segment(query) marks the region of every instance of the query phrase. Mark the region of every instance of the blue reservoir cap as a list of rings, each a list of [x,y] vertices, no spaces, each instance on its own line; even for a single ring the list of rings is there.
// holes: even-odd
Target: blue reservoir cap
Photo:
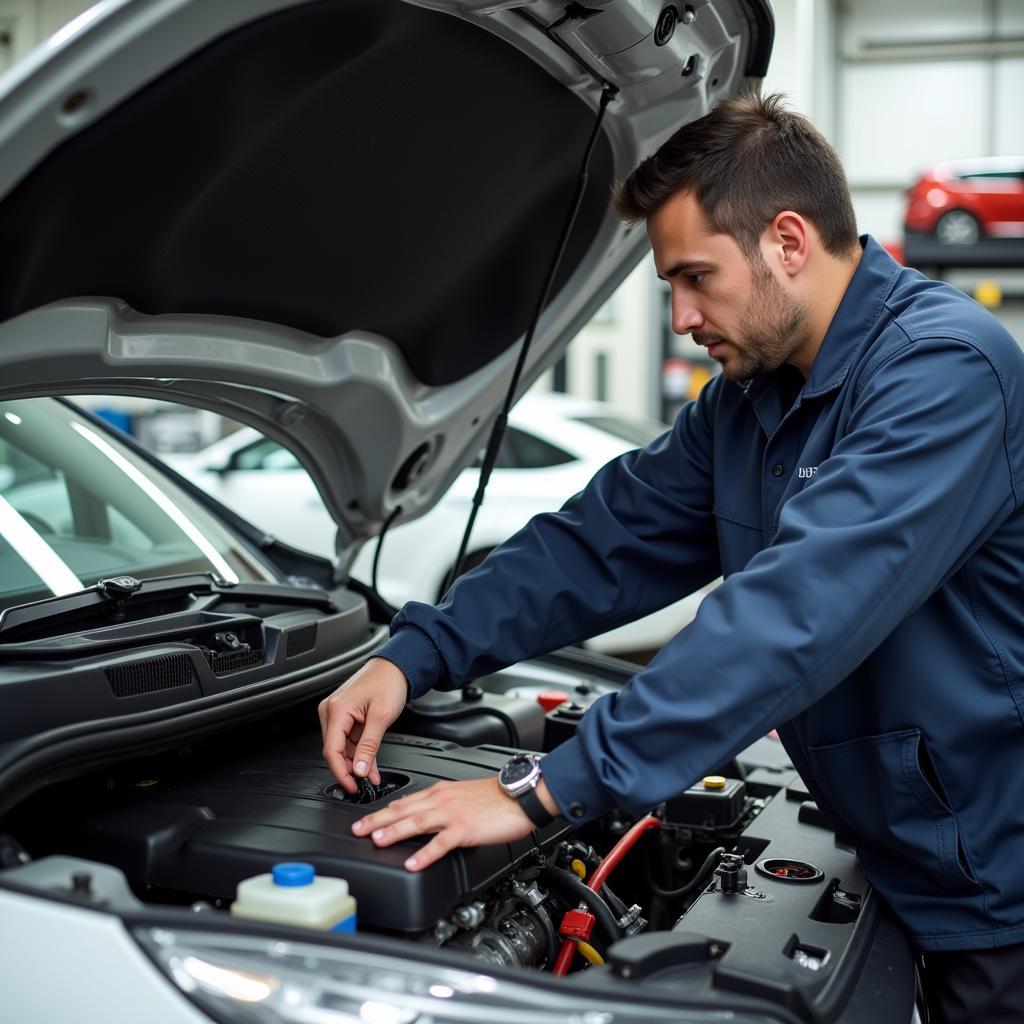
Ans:
[[[315,877],[315,870],[312,864],[297,862],[286,862],[277,864],[272,867],[272,880],[275,885],[285,887],[300,887],[312,884]]]

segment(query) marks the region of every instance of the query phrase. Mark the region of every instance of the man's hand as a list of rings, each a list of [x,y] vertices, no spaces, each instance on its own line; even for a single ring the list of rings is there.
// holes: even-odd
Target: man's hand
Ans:
[[[381,781],[375,758],[385,732],[404,708],[409,692],[405,675],[392,663],[382,658],[372,658],[332,694],[319,704],[318,710],[324,743],[323,755],[332,772],[347,792],[354,794],[359,790],[355,777],[367,777],[376,786]]]
[[[438,783],[425,790],[392,802],[384,809],[369,815],[354,823],[353,830],[357,836],[370,836],[377,846],[385,847],[423,833],[437,833],[431,841],[404,862],[409,871],[420,871],[457,847],[497,844],[515,841],[528,835],[535,827],[517,802],[501,789],[496,778],[478,780]],[[542,781],[538,788],[538,796],[551,812],[558,814],[558,808]]]

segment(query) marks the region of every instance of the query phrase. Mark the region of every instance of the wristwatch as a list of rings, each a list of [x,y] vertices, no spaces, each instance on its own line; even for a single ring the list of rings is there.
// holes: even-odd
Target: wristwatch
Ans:
[[[536,791],[537,785],[541,778],[540,757],[534,754],[522,753],[513,756],[504,764],[499,773],[498,780],[503,791],[517,801],[534,826],[539,828],[550,824],[554,819],[542,803]]]

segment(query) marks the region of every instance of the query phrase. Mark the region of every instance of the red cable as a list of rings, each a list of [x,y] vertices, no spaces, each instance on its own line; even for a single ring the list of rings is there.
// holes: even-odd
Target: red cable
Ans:
[[[602,860],[593,874],[585,883],[590,889],[599,892],[612,872],[644,833],[651,829],[660,828],[661,822],[652,814],[639,821],[620,839],[609,853]],[[566,938],[551,972],[557,976],[564,976],[567,972],[576,950],[576,943]]]
[[[571,963],[576,950],[575,942],[569,939],[564,940],[564,941],[555,964],[552,969],[552,973],[556,976],[565,976]]]
[[[660,828],[661,821],[650,814],[636,823],[616,844],[610,852],[601,862],[591,877],[586,882],[587,886],[593,890],[599,892],[614,869],[645,832],[651,829]]]

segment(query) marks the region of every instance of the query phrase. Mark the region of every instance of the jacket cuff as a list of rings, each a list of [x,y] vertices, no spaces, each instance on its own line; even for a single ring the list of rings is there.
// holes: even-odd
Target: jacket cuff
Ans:
[[[573,737],[542,758],[541,765],[542,776],[563,817],[575,825],[581,825],[613,809],[615,802],[609,792],[600,784],[578,737]]]
[[[430,690],[439,677],[441,665],[439,656],[434,645],[426,635],[416,627],[408,626],[401,628],[378,650],[372,655],[389,661],[401,670],[405,676],[410,690],[410,699],[421,696]]]

